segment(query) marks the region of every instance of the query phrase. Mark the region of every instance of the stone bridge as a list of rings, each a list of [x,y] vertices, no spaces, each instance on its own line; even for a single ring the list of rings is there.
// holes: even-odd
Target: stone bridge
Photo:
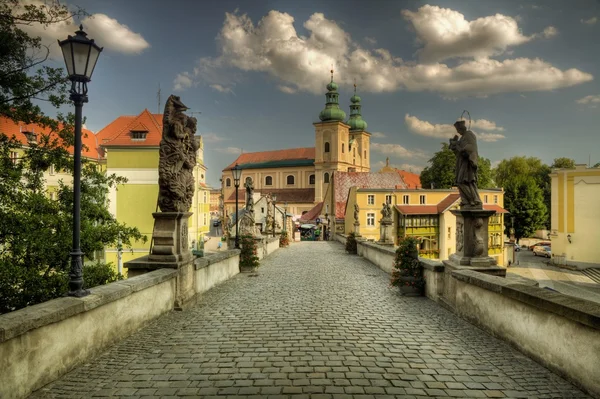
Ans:
[[[364,258],[346,254],[341,244],[334,242],[301,242],[277,251],[264,259],[256,274],[239,274],[201,295],[196,304],[181,311],[168,312],[104,352],[32,394],[34,398],[149,397],[312,398],[394,398],[438,397],[580,398],[589,397],[570,383],[524,355],[503,341],[495,338],[425,297],[402,297],[397,288],[389,287],[389,276]]]

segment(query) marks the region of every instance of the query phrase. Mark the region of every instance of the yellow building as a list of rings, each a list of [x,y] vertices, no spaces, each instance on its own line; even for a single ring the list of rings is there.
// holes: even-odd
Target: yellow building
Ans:
[[[599,201],[600,195],[600,168],[588,168],[584,165],[577,165],[575,169],[554,169],[551,174],[551,237],[553,262],[560,264],[600,264],[600,207]]]
[[[384,202],[392,206],[393,231],[396,231],[395,244],[404,237],[415,237],[419,242],[420,256],[434,259],[447,260],[456,247],[456,218],[450,211],[459,208],[460,196],[456,190],[428,189],[365,188],[358,186],[350,187],[345,213],[344,230],[346,234],[354,231],[354,204],[359,204],[360,235],[367,239],[379,241],[381,212]],[[504,265],[503,250],[503,214],[507,212],[503,208],[503,190],[499,189],[479,190],[484,209],[495,210],[495,214],[488,219],[488,239],[489,255],[495,258],[499,265]]]
[[[147,238],[147,243],[136,242],[131,249],[124,249],[120,257],[116,248],[106,248],[106,261],[118,265],[149,253],[154,222],[152,214],[158,210],[158,177],[159,147],[162,136],[162,114],[152,114],[147,109],[136,116],[120,116],[96,134],[106,162],[108,173],[127,178],[128,182],[112,189],[109,195],[109,209],[119,222],[138,228]],[[203,162],[203,145],[201,137],[195,136],[201,142],[197,155],[197,164],[193,171],[196,188],[190,212],[194,212],[189,221],[189,245],[200,241],[209,230],[210,217],[209,212],[210,194],[205,182],[206,178],[206,168]]]
[[[222,179],[225,208],[228,215],[235,211],[235,188],[233,183],[231,169],[237,164],[243,169],[238,203],[243,208],[245,195],[243,185],[246,177],[253,177],[255,191],[264,194],[271,193],[277,195],[277,203],[288,202],[288,213],[300,215],[312,209],[316,203],[322,202],[334,172],[340,171],[349,172],[370,172],[370,133],[366,130],[367,124],[361,117],[361,98],[355,94],[350,99],[350,116],[346,121],[346,113],[339,108],[338,86],[333,80],[333,70],[331,80],[327,86],[326,105],[319,115],[319,122],[314,122],[315,136],[315,147],[299,148],[260,152],[243,153],[222,171]]]

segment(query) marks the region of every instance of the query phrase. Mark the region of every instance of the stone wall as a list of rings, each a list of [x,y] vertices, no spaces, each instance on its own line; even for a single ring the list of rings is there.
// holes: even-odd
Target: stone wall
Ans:
[[[109,346],[128,336],[152,320],[184,303],[193,303],[201,293],[239,273],[239,250],[230,250],[198,259],[193,263],[179,269],[159,269],[124,280],[91,289],[91,295],[83,298],[59,298],[0,316],[0,398],[21,398],[51,382],[78,365],[103,351]],[[267,252],[274,250],[270,242],[267,246]]]
[[[598,367],[600,363],[600,305],[593,302],[578,299],[537,287],[537,283],[521,278],[505,278],[501,276],[487,274],[488,270],[448,270],[442,262],[420,258],[426,283],[425,295],[493,335],[509,342],[537,361],[566,378],[588,392],[600,398],[600,381]],[[358,254],[386,272],[391,273],[394,256],[394,249],[369,242],[358,241]]]

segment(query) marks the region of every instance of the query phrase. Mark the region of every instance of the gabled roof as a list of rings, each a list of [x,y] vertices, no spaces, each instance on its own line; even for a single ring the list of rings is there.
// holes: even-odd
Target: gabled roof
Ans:
[[[48,127],[42,127],[41,125],[33,124],[27,124],[19,122],[15,122],[7,117],[0,117],[0,134],[3,134],[10,138],[14,136],[23,146],[28,146],[29,142],[24,132],[30,132],[35,133],[38,137],[38,142],[40,142],[40,135],[60,140],[59,136]],[[82,156],[91,159],[100,159],[101,157],[98,151],[97,135],[88,129],[82,128],[82,143],[84,147],[82,149]],[[74,148],[68,146],[67,151],[71,154],[73,154]]]
[[[300,217],[299,222],[303,223],[316,220],[316,219],[321,213],[323,206],[324,202],[320,202],[317,204],[310,210]]]
[[[158,147],[162,138],[162,114],[152,114],[145,108],[138,116],[120,116],[97,133],[99,145],[103,147],[127,146],[142,147]],[[131,131],[147,131],[145,140],[132,140]]]
[[[264,168],[272,168],[288,166],[307,166],[314,165],[315,155],[315,147],[309,148],[298,148],[258,152],[244,153],[240,154],[236,160],[222,170],[227,171],[232,169],[236,163],[243,169]]]
[[[300,189],[268,189],[256,190],[257,193],[265,194],[270,193],[277,195],[277,204],[281,204],[285,202],[292,203],[314,203],[314,188],[302,188]],[[225,203],[235,203],[235,189],[225,201]],[[238,198],[240,201],[244,201],[245,195],[245,190],[240,189],[238,193]]]
[[[384,173],[362,172],[345,172],[335,171],[333,174],[333,183],[334,191],[333,193],[335,205],[335,218],[344,218],[346,206],[350,188],[355,186],[359,188],[388,188],[392,190],[400,188],[407,188],[404,182],[398,173]]]
[[[460,199],[460,194],[456,193],[455,194],[451,194],[444,198],[443,200],[439,202],[437,206],[439,214],[444,212]]]
[[[422,188],[420,179],[420,175],[410,172],[404,170],[396,169],[395,169],[397,172],[402,178],[406,184],[407,188],[411,189]]]

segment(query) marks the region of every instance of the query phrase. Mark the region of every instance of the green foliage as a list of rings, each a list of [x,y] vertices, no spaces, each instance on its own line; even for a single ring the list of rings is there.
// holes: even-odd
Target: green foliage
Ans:
[[[600,162],[598,162],[591,167],[595,168],[600,168]]]
[[[574,169],[575,167],[575,160],[568,158],[564,157],[554,158],[553,164],[549,167],[554,168]]]
[[[412,237],[407,237],[399,242],[399,246],[396,251],[394,262],[394,269],[391,275],[391,285],[400,287],[403,286],[411,286],[420,289],[424,287],[425,283],[423,276],[423,269],[418,260],[417,240]]]
[[[84,281],[84,289],[91,288],[124,279],[123,275],[117,273],[111,263],[96,262],[88,265],[84,265],[83,269]]]
[[[447,143],[442,143],[442,149],[434,154],[434,156],[428,161],[430,165],[423,170],[420,176],[421,186],[426,189],[432,188],[441,189],[448,189],[453,187],[455,183],[456,156]],[[479,157],[478,164],[478,188],[490,188],[494,187],[494,182],[492,177],[491,162],[488,158]]]
[[[279,241],[280,247],[285,247],[289,246],[289,239],[287,231],[282,231],[280,237]]]
[[[349,254],[357,254],[357,245],[356,236],[354,232],[350,232],[352,233],[349,233],[346,240],[345,249]]]
[[[240,246],[241,250],[240,257],[240,267],[255,268],[259,266],[259,259],[257,255],[257,246],[256,241],[253,237],[248,235],[243,235],[245,236],[240,236]]]
[[[523,237],[530,237],[538,230],[544,227],[548,217],[547,212],[547,208],[544,202],[543,192],[541,188],[537,186],[534,178],[530,176],[522,176],[510,180],[505,188],[505,197],[504,205],[514,219],[515,236],[517,240]],[[511,218],[507,217],[505,223],[507,231],[511,226]]]

